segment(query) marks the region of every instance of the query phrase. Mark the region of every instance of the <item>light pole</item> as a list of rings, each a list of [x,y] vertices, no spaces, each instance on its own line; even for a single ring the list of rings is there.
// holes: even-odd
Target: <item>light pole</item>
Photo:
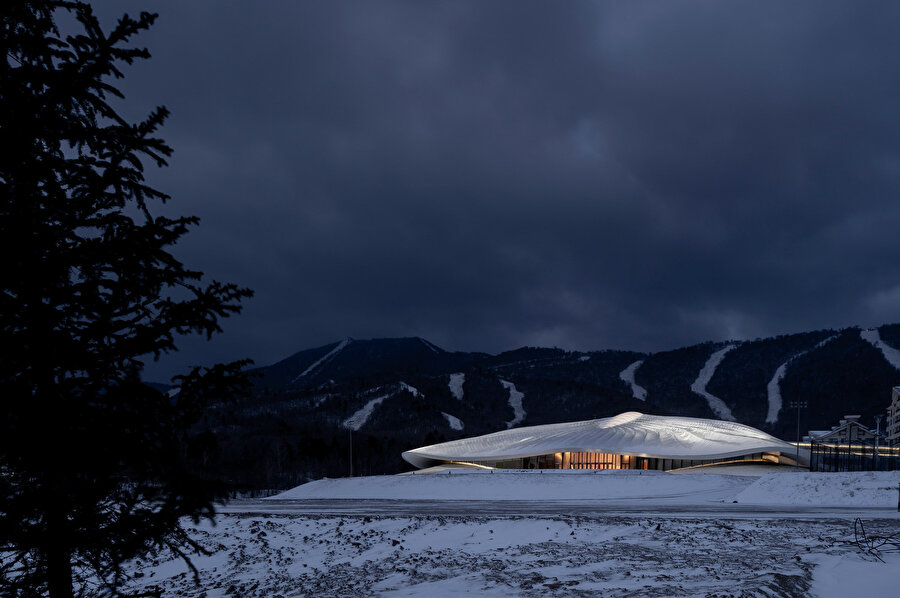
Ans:
[[[883,414],[879,414],[875,416],[876,426],[876,431],[874,453],[874,462],[873,467],[875,471],[878,471],[878,460],[879,456],[878,452],[879,448],[880,432],[880,425],[883,418]]]
[[[800,409],[803,408],[803,409],[807,408],[807,401],[796,400],[790,402],[789,407],[797,409],[797,434],[795,464],[795,471],[799,471],[799,456],[800,434]]]
[[[349,434],[350,443],[349,444],[349,477],[352,478],[353,476],[353,448],[352,429],[350,429]]]

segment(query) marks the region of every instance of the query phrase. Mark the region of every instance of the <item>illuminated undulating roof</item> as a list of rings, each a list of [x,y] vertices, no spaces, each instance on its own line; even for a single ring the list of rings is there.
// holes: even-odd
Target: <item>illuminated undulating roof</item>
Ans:
[[[450,461],[496,461],[556,453],[581,451],[618,454],[654,458],[693,460],[704,460],[734,457],[756,453],[784,453],[793,457],[796,447],[760,430],[735,422],[685,417],[647,415],[637,412],[627,412],[613,417],[585,421],[524,427],[422,447],[401,453],[403,458],[416,467],[423,468]],[[800,451],[800,461],[808,460],[808,453]]]

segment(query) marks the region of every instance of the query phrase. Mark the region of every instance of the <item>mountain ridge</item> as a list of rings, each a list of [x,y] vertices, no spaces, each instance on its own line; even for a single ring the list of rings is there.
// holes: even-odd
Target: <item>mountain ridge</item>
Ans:
[[[801,431],[828,428],[847,413],[860,414],[866,425],[889,405],[891,388],[900,385],[900,367],[888,360],[900,347],[900,324],[887,324],[868,332],[858,327],[797,333],[747,341],[708,342],[652,353],[617,350],[567,351],[558,348],[524,347],[496,354],[447,351],[419,337],[358,340],[349,338],[297,352],[276,363],[253,370],[258,374],[252,396],[215,406],[205,423],[213,431],[198,450],[219,473],[235,474],[235,483],[256,487],[280,487],[324,476],[344,475],[349,470],[350,433],[354,443],[354,471],[361,473],[395,473],[407,467],[399,458],[401,451],[427,444],[506,429],[508,424],[522,426],[600,418],[626,411],[711,418],[728,417],[792,441],[796,433],[797,411],[786,408],[792,400],[804,399],[810,407],[800,414]],[[628,381],[628,375],[645,393],[636,392]]]

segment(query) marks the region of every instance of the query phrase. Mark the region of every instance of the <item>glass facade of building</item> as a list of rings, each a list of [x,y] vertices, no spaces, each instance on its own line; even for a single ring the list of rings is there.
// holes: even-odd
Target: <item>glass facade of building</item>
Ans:
[[[505,460],[455,462],[461,464],[467,464],[500,469],[572,469],[613,470],[634,469],[663,471],[722,463],[771,463],[778,460],[776,456],[765,453],[757,453],[726,458],[702,460],[673,459],[631,456],[611,453],[589,452],[560,452],[543,455]]]

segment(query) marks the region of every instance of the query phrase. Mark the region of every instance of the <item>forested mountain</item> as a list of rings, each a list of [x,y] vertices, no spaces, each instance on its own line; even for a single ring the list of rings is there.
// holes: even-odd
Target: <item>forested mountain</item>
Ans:
[[[519,426],[605,417],[625,411],[733,419],[792,441],[796,433],[797,412],[787,407],[797,398],[809,405],[801,414],[801,430],[829,428],[845,414],[859,414],[866,426],[889,405],[891,388],[900,384],[900,323],[869,330],[854,328],[808,332],[742,342],[707,343],[651,354],[622,351],[569,352],[558,349],[527,347],[499,354],[448,352],[421,338],[345,340],[297,353],[271,366],[257,368],[254,394],[246,399],[219,403],[209,413],[189,447],[189,455],[211,474],[223,476],[238,487],[261,488],[288,487],[312,478],[348,475],[351,436],[353,444],[353,469],[356,474],[393,473],[409,469],[399,454],[412,447]]]

